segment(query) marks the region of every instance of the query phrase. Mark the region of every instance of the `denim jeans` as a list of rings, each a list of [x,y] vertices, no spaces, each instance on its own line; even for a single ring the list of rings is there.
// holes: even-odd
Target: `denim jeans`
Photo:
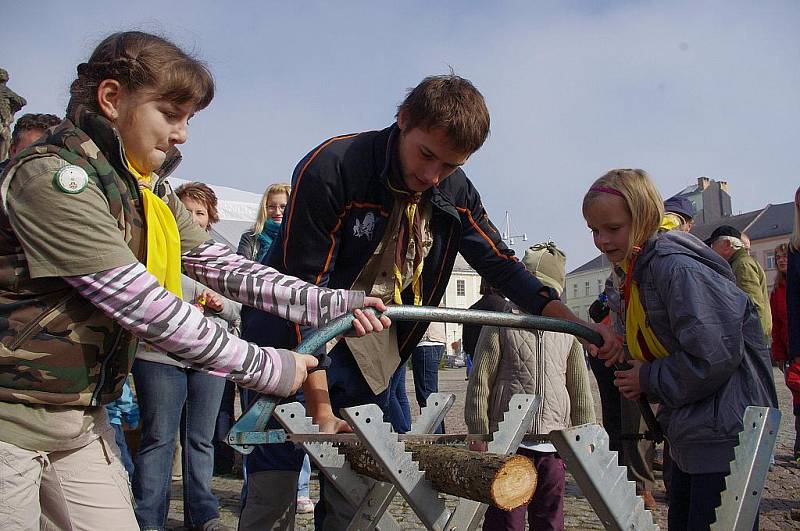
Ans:
[[[374,395],[348,349],[341,341],[331,352],[331,365],[326,371],[332,408],[337,416],[341,408],[372,403],[378,404],[385,414],[387,410],[387,391]],[[297,481],[283,481],[292,477],[287,472],[299,474],[306,454],[291,443],[257,446],[252,453],[245,457],[245,465],[248,481],[260,481],[259,476],[272,482],[267,486],[273,490],[297,489]],[[294,508],[274,507],[284,501],[273,495],[269,498],[251,496],[248,487],[243,494],[244,506],[239,528],[244,530],[268,528],[273,529],[293,529],[290,522],[286,528],[283,521],[256,517],[265,514],[293,518]],[[353,511],[338,491],[325,481],[324,475],[320,474],[320,501],[315,508],[315,529],[344,529]],[[254,399],[256,393],[246,392],[245,404]],[[281,428],[274,419],[269,419],[268,428]],[[285,402],[296,402],[301,397],[288,397]],[[383,419],[388,421],[388,415]]]
[[[114,430],[115,440],[120,451],[120,460],[122,464],[129,476],[130,480],[132,480],[134,467],[130,453],[127,444],[122,424],[110,423]]]
[[[390,422],[395,432],[400,433],[407,433],[411,428],[411,418],[410,407],[406,391],[406,367],[403,363],[391,378],[388,394],[388,409],[387,414]]]
[[[211,491],[211,481],[213,473],[213,439],[216,420],[225,383],[225,379],[170,365],[136,359],[132,372],[134,377],[140,409],[142,429],[140,447],[135,460],[133,483],[136,516],[142,528],[164,529],[168,512],[171,486],[171,468],[176,436],[180,433],[183,455],[183,478],[184,524],[188,527],[196,527],[218,516],[218,500]]]
[[[427,405],[427,398],[432,393],[438,392],[438,376],[439,364],[445,350],[444,345],[424,345],[426,346],[416,346],[412,353],[412,366],[416,399],[421,409]],[[444,433],[444,422],[437,429],[434,433]]]
[[[338,415],[341,408],[373,403],[378,405],[384,413],[384,420],[388,422],[388,389],[376,395],[371,390],[349,350],[341,343],[331,351],[331,365],[327,371],[327,377],[331,402],[334,412]],[[324,475],[320,474],[320,503],[316,504],[315,511],[315,529],[343,529],[355,513],[339,492],[325,481]]]

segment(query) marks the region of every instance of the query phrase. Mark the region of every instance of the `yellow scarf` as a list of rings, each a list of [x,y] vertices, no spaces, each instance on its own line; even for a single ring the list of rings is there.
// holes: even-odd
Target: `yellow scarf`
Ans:
[[[671,213],[667,213],[662,220],[661,224],[659,227],[659,231],[664,232],[676,229],[677,228],[684,224],[684,222],[678,215]]]
[[[652,329],[648,326],[645,311],[641,301],[638,286],[632,279],[633,268],[636,258],[635,254],[632,259],[624,261],[622,267],[626,273],[624,286],[622,292],[625,310],[625,330],[627,347],[632,357],[640,361],[651,362],[656,359],[668,357],[669,353],[655,335]]]
[[[393,270],[394,278],[394,285],[393,300],[395,304],[402,305],[403,276],[402,272],[404,268],[409,245],[414,245],[415,255],[412,263],[411,282],[415,306],[422,306],[422,281],[421,277],[424,263],[424,255],[421,214],[418,206],[423,194],[416,192],[408,192],[393,186],[390,178],[387,186],[394,192],[397,200],[402,200],[406,203],[403,209],[403,214],[405,219],[401,219],[395,251],[395,258]]]
[[[143,177],[128,161],[128,169],[137,179],[140,184],[147,235],[147,248],[146,267],[149,272],[154,275],[163,287],[182,299],[181,278],[181,245],[180,236],[175,218],[171,211],[165,202],[152,192],[150,188],[153,173]]]
[[[393,270],[395,279],[394,294],[393,299],[396,304],[403,304],[401,295],[403,283],[402,270],[409,243],[415,245],[415,257],[413,261],[412,282],[412,288],[414,296],[414,306],[421,306],[422,300],[421,276],[424,262],[422,255],[423,251],[421,237],[421,230],[417,202],[409,202],[404,209],[406,225],[401,227],[400,233],[397,241],[396,258]]]

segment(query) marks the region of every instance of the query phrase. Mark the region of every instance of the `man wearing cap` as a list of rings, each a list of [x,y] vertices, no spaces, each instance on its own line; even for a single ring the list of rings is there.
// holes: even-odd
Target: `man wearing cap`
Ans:
[[[752,257],[748,253],[741,239],[742,235],[740,231],[730,225],[724,225],[717,228],[705,242],[709,246],[729,263],[736,278],[737,286],[745,292],[753,303],[759,315],[763,330],[766,336],[770,337],[772,326],[772,319],[768,293],[768,285],[765,273],[760,264]]]

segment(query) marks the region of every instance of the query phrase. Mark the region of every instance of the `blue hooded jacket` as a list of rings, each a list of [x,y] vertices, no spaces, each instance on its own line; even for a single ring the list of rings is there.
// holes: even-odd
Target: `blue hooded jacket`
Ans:
[[[633,271],[633,280],[638,283],[641,301],[647,316],[648,324],[670,355],[640,367],[641,391],[662,403],[658,416],[671,447],[671,455],[682,471],[691,474],[728,472],[742,426],[743,411],[750,405],[778,407],[771,367],[770,356],[756,310],[748,296],[738,288],[729,264],[696,237],[684,232],[670,231],[651,237],[644,246]]]

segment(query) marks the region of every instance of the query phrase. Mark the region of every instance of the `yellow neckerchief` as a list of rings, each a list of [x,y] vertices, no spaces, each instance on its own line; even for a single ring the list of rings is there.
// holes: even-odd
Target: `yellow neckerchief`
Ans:
[[[164,201],[154,194],[150,187],[153,173],[143,177],[128,161],[128,169],[140,184],[146,228],[147,246],[146,269],[157,278],[158,282],[166,289],[182,299],[181,278],[181,247],[180,236],[175,218],[172,212]]]
[[[659,227],[659,231],[664,232],[676,229],[686,222],[678,215],[673,213],[666,213]]]
[[[405,220],[401,220],[401,225],[396,243],[395,258],[393,270],[394,276],[394,292],[393,299],[396,304],[403,304],[401,293],[403,288],[403,281],[402,272],[409,245],[415,245],[415,253],[412,268],[412,288],[414,296],[414,306],[422,306],[422,290],[421,277],[424,261],[422,239],[421,218],[418,208],[418,204],[421,197],[421,193],[411,193],[395,188],[389,180],[388,184],[389,188],[405,201],[404,212]]]
[[[637,283],[632,281],[632,275],[637,256],[635,249],[632,258],[622,262],[622,267],[626,273],[624,286],[622,292],[625,310],[625,330],[627,346],[632,357],[640,361],[651,362],[659,358],[666,358],[670,354],[660,342],[648,324],[645,312],[641,301]]]

